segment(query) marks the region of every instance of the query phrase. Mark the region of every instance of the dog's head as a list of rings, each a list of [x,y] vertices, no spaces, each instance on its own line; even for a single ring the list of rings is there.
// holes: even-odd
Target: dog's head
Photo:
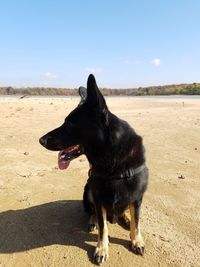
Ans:
[[[87,84],[87,88],[81,87],[79,89],[79,93],[81,97],[81,101],[77,107],[67,116],[63,124],[59,127],[49,132],[43,136],[39,140],[40,144],[44,146],[47,149],[55,151],[59,151],[58,161],[60,169],[66,169],[69,165],[70,161],[84,153],[85,155],[90,154],[90,150],[98,154],[106,146],[106,142],[107,138],[106,135],[109,122],[109,112],[104,98],[97,86],[94,75],[90,74],[88,78]]]

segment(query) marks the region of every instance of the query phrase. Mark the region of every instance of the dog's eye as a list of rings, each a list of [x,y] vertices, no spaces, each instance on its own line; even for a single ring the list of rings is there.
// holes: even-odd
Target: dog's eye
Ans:
[[[64,124],[66,128],[67,127],[73,127],[73,124],[70,120],[66,119],[65,120]]]
[[[66,123],[67,127],[71,127],[69,128],[73,127],[73,123],[71,121],[67,121],[67,125]]]

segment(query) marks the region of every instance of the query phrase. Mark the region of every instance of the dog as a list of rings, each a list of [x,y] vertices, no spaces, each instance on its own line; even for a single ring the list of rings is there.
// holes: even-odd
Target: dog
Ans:
[[[90,165],[89,176],[84,190],[83,199],[85,211],[89,213],[90,218],[88,228],[91,231],[98,227],[98,240],[96,248],[94,252],[94,262],[99,265],[108,259],[108,247],[109,243],[107,221],[113,223],[118,222],[130,229],[131,246],[134,254],[144,255],[144,242],[141,235],[139,222],[141,203],[148,184],[148,169],[145,162],[145,151],[141,137],[135,131],[126,121],[120,119],[109,111],[105,99],[99,90],[94,76],[90,74],[87,81],[87,88],[81,87],[79,89],[81,100],[79,104],[66,118],[63,124],[59,127],[49,132],[39,139],[40,144],[47,149],[54,151],[59,151],[58,160],[59,169],[66,169],[72,160],[85,153]],[[126,215],[126,210],[130,210],[130,221]]]

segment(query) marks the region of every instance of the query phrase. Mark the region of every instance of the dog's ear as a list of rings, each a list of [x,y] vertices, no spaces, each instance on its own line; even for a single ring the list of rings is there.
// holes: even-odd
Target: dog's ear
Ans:
[[[104,98],[99,89],[96,83],[96,82],[95,78],[93,74],[90,74],[88,78],[87,85],[87,103],[96,110],[102,110],[106,108],[107,109],[106,103]]]
[[[96,81],[94,75],[90,74],[88,78],[87,85],[87,97],[86,102],[93,110],[96,114],[96,112],[101,115],[102,119],[108,127],[109,123],[108,109],[106,103],[106,102],[96,83]]]
[[[79,87],[78,91],[79,89],[79,95],[81,96],[81,100],[79,104],[80,105],[84,103],[86,101],[87,97],[87,88],[80,86],[82,87]]]

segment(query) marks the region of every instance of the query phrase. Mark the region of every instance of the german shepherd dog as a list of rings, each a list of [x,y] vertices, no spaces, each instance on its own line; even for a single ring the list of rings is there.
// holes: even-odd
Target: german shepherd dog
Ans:
[[[96,227],[98,228],[98,241],[97,246],[94,252],[94,263],[100,264],[108,259],[108,234],[107,221],[113,223],[117,221],[130,229],[130,233],[131,245],[133,252],[140,255],[144,255],[144,243],[140,232],[139,219],[140,209],[144,193],[147,187],[148,177],[148,170],[145,164],[145,152],[141,137],[130,127],[128,123],[120,119],[109,111],[104,98],[97,86],[95,77],[90,73],[87,83],[87,88],[79,87],[79,93],[81,97],[81,101],[77,107],[67,116],[63,124],[40,138],[40,144],[46,148],[53,151],[59,151],[58,159],[59,169],[66,169],[72,159],[76,158],[82,154],[85,154],[90,164],[89,177],[84,190],[83,199],[85,210],[90,214],[89,227],[90,232]],[[130,221],[125,214],[126,209],[130,209]]]

